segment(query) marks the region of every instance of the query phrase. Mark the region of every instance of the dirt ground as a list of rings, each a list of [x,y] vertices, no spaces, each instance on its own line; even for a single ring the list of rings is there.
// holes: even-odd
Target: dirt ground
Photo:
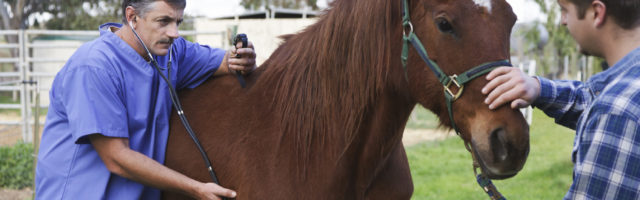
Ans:
[[[456,133],[437,129],[439,130],[424,129],[416,130],[406,129],[403,138],[403,142],[406,147],[414,145],[422,142],[429,141],[442,140],[455,135]],[[14,144],[17,142],[22,140],[21,126],[8,126],[0,125],[0,146],[6,146]],[[0,188],[0,200],[24,200],[31,199],[34,191],[30,188],[26,188],[22,190],[16,190],[10,189]],[[44,120],[40,121],[43,122]]]
[[[0,125],[0,146],[10,146],[14,144],[23,140],[22,131],[22,125]],[[22,120],[19,114],[10,112],[0,114],[0,121],[20,121]],[[40,129],[39,133],[41,133],[44,125],[45,116],[41,116],[39,121],[40,125]],[[34,133],[30,133],[30,137]]]
[[[26,188],[22,190],[16,190],[0,188],[0,200],[23,200],[32,199],[33,192],[31,188]]]
[[[411,146],[422,142],[431,141],[437,141],[445,139],[454,136],[456,136],[455,132],[451,131],[447,131],[440,129],[406,129],[404,133],[402,141],[405,147]]]

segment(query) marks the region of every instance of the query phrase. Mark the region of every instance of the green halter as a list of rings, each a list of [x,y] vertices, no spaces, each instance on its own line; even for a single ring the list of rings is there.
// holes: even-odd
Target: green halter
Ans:
[[[474,79],[487,73],[500,66],[512,66],[508,60],[502,60],[484,63],[473,68],[459,75],[455,75],[447,76],[433,60],[429,59],[427,52],[422,43],[418,38],[413,31],[413,26],[410,20],[409,11],[408,0],[403,0],[403,45],[401,57],[406,80],[408,80],[407,71],[407,63],[409,51],[409,43],[411,43],[417,52],[431,70],[436,76],[444,88],[444,94],[446,101],[447,109],[451,124],[457,134],[461,134],[455,123],[452,110],[452,103],[461,96],[464,88],[464,84]],[[489,196],[493,200],[507,200],[498,191],[488,178],[482,174],[477,174],[476,170],[478,167],[476,158],[471,150],[471,146],[465,142],[465,145],[471,153],[474,160],[474,172],[477,176],[477,182]],[[455,94],[449,89],[453,84],[459,89]],[[410,33],[405,33],[408,27]]]
[[[446,99],[446,104],[451,124],[457,134],[461,133],[455,124],[453,117],[452,106],[453,101],[457,100],[462,94],[464,88],[464,84],[474,79],[487,73],[500,66],[512,66],[508,60],[502,60],[484,63],[473,68],[459,75],[455,75],[447,76],[434,61],[429,58],[426,50],[417,36],[413,31],[413,26],[410,20],[408,0],[403,0],[403,35],[402,62],[405,73],[405,77],[408,81],[407,70],[407,62],[409,51],[409,44],[410,42],[417,52],[431,70],[435,74],[439,81],[444,87],[444,95]],[[449,88],[454,84],[458,89],[455,95]],[[405,33],[406,28],[409,28],[409,33]]]

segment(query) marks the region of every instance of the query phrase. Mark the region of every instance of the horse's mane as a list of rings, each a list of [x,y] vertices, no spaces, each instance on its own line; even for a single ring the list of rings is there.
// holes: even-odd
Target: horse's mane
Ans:
[[[316,23],[295,35],[283,36],[284,42],[260,68],[265,68],[262,78],[257,84],[270,84],[275,87],[274,110],[282,115],[281,122],[284,134],[295,134],[297,149],[306,160],[312,145],[323,145],[325,141],[344,142],[345,148],[351,143],[370,105],[385,86],[390,66],[395,61],[399,62],[400,58],[392,57],[391,44],[399,42],[401,38],[392,38],[392,30],[400,28],[401,17],[399,11],[399,2],[386,0],[336,0]],[[326,152],[330,153],[344,153],[342,152]]]

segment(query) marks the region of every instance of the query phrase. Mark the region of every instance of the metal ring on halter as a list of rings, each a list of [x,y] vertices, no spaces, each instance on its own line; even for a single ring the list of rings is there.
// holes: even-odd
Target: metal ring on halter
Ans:
[[[410,22],[405,22],[405,24],[403,24],[403,35],[408,38],[413,32],[414,30],[412,23],[409,21]],[[408,24],[409,29],[410,27],[409,31],[410,30],[408,34],[406,34],[405,29],[405,28]]]
[[[451,76],[450,77],[450,81],[445,85],[444,86],[444,91],[449,94],[452,98],[452,101],[454,101],[458,99],[461,95],[464,89],[464,85],[459,84],[457,80],[457,75],[453,75]],[[453,93],[449,88],[452,84],[452,83],[456,85],[458,88],[458,90],[456,94]]]

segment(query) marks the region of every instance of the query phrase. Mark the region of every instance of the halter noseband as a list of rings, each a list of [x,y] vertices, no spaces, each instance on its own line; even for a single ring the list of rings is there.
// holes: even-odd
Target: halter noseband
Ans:
[[[486,74],[500,66],[513,66],[508,60],[502,60],[484,63],[474,67],[466,71],[459,75],[455,74],[450,76],[447,76],[434,61],[430,59],[426,50],[422,43],[414,32],[412,24],[410,20],[409,7],[408,0],[403,0],[402,24],[403,28],[403,45],[401,58],[403,67],[405,73],[405,77],[408,82],[407,67],[407,63],[409,51],[409,44],[410,42],[416,51],[442,84],[444,88],[444,94],[446,101],[447,109],[451,125],[459,136],[460,132],[455,123],[452,110],[452,103],[461,96],[464,89],[464,84],[478,77]],[[489,178],[488,178],[482,174],[477,174],[476,170],[479,166],[471,147],[466,141],[464,146],[471,152],[473,159],[474,173],[476,174],[477,182],[489,196],[493,200],[507,200],[498,191]],[[455,94],[450,89],[454,84],[458,89]],[[408,33],[404,30],[409,30]]]

